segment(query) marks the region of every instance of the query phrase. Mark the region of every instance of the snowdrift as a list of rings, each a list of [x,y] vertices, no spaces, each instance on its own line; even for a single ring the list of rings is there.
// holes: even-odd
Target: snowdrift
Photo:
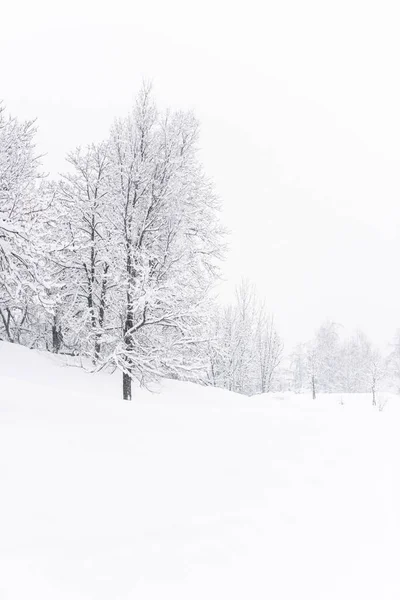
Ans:
[[[322,396],[315,401],[306,396],[268,395],[249,399],[219,390],[173,381],[158,385],[155,394],[136,388],[133,403],[120,401],[120,375],[90,374],[66,364],[72,361],[0,342],[0,597],[9,600],[126,600],[179,600],[230,599],[312,600],[399,599],[400,583],[397,574],[399,558],[399,401],[394,395],[382,411],[373,410],[369,396]]]

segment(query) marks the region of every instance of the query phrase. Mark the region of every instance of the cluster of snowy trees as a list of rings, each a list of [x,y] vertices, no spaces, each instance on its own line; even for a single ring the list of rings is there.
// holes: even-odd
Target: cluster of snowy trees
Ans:
[[[35,150],[36,122],[10,118],[0,103],[0,339],[58,353],[67,353],[88,358],[94,369],[118,368],[122,373],[124,399],[132,399],[132,379],[167,377],[190,379],[249,395],[279,390],[310,391],[315,398],[318,392],[372,392],[373,402],[379,386],[388,380],[400,382],[400,332],[396,337],[391,354],[384,358],[361,331],[343,341],[337,323],[325,322],[310,342],[298,346],[289,358],[283,356],[283,343],[272,316],[252,285],[245,281],[238,286],[233,304],[221,307],[210,295],[219,274],[219,263],[223,256],[225,233],[220,221],[220,205],[197,157],[198,123],[190,112],[158,112],[149,86],[144,85],[130,114],[114,123],[106,140],[74,151],[67,156],[67,173],[53,182],[40,171],[40,159]]]
[[[6,116],[4,107],[0,104],[0,334],[3,339],[18,343],[35,343],[36,337],[40,336],[41,322],[49,310],[46,276],[44,269],[46,236],[44,214],[52,199],[52,186],[45,181],[39,169],[41,159],[35,154],[34,139],[36,131],[34,122],[19,122],[15,119]]]
[[[115,122],[105,142],[74,151],[68,156],[69,172],[57,182],[48,181],[40,172],[40,161],[34,146],[35,125],[6,116],[4,108],[0,113],[0,338],[55,352],[67,352],[91,358],[97,369],[113,364],[123,372],[123,397],[130,400],[132,377],[142,381],[146,376],[193,377],[195,372],[204,373],[210,308],[209,293],[218,273],[218,264],[223,252],[223,230],[220,224],[218,202],[197,158],[198,123],[192,114],[183,112],[158,113],[148,86],[143,86],[131,115]]]
[[[400,382],[400,333],[397,333],[392,351],[384,356],[380,349],[374,346],[363,332],[357,331],[350,337],[342,339],[340,335],[340,326],[332,321],[325,321],[317,331],[313,339],[307,343],[298,345],[290,358],[291,388],[298,393],[310,390],[315,399],[318,392],[354,393],[361,392],[370,392],[372,396],[372,403],[376,405],[376,395],[379,389],[398,389]]]
[[[260,300],[254,286],[245,280],[237,287],[235,302],[217,311],[212,323],[213,329],[208,347],[209,359],[209,381],[213,385],[226,388],[233,391],[249,395],[269,392],[275,390],[279,380],[279,368],[283,358],[283,342],[276,329],[273,316],[267,310],[265,301]]]
[[[40,160],[35,151],[35,124],[7,117],[3,106],[0,113],[0,339],[58,353],[67,353],[89,358],[95,369],[117,366],[123,373],[123,397],[130,400],[133,378],[143,381],[151,377],[175,377],[195,380],[247,394],[273,390],[277,370],[282,359],[283,345],[270,315],[250,284],[242,283],[231,306],[220,308],[209,293],[218,277],[218,265],[224,251],[224,230],[220,223],[218,201],[197,157],[198,123],[192,114],[183,112],[160,113],[154,104],[150,88],[144,85],[130,115],[115,122],[107,139],[100,143],[76,149],[67,156],[68,171],[57,181],[51,181],[40,172]]]

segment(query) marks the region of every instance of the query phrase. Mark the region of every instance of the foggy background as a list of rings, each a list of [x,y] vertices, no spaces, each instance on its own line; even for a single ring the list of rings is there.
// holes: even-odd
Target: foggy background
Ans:
[[[1,16],[0,51],[0,94],[9,112],[21,118],[38,117],[40,153],[45,153],[44,169],[54,176],[66,169],[65,154],[76,146],[103,139],[115,117],[127,114],[143,79],[151,79],[159,106],[194,110],[201,123],[201,157],[224,205],[224,221],[231,231],[230,250],[224,269],[226,281],[220,288],[221,297],[228,299],[242,275],[251,278],[265,296],[287,346],[307,340],[325,317],[333,318],[347,329],[360,327],[379,344],[387,344],[400,323],[398,267],[400,252],[398,225],[400,218],[400,156],[399,11],[395,2],[361,2],[353,0],[325,3],[310,0],[236,3],[212,1],[126,2],[83,2],[53,3],[40,0],[34,3],[14,2]]]

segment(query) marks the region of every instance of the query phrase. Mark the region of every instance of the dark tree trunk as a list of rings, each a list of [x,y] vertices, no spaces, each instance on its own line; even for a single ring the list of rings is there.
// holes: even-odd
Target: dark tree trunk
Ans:
[[[129,308],[127,316],[125,323],[125,336],[124,334],[125,348],[128,354],[131,349],[132,345],[132,335],[131,331],[133,326],[133,317],[132,313]],[[123,400],[132,400],[132,379],[129,373],[123,371]],[[126,362],[129,364],[129,357]],[[129,301],[130,299],[128,295]]]
[[[101,347],[102,329],[104,324],[105,312],[106,308],[107,286],[107,274],[109,267],[107,263],[104,268],[101,290],[99,310],[98,327],[99,331],[97,331],[95,338],[95,352],[94,357],[96,363],[99,359],[101,354]]]
[[[0,312],[4,325],[5,329],[8,339],[9,342],[14,343],[14,339],[13,339],[10,328],[11,317],[11,313],[9,309],[9,308],[6,309],[7,313],[7,319],[5,316],[2,310],[0,310]]]
[[[55,316],[53,320],[52,331],[52,340],[53,350],[55,353],[59,353],[62,343],[62,335],[60,326],[57,323],[56,317]]]
[[[128,287],[126,302],[127,309],[124,327],[124,337],[125,349],[128,355],[132,347],[132,338],[134,321],[132,297]],[[129,373],[123,372],[123,400],[132,400],[132,380]],[[130,255],[130,251],[128,251],[126,270],[130,281],[132,281],[134,272]],[[131,247],[131,243],[129,239],[129,248]]]
[[[312,379],[312,396],[315,401],[316,398],[316,391],[315,380],[315,376],[313,376]]]
[[[94,357],[93,361],[95,365],[98,361],[100,357],[101,351],[101,346],[100,335],[97,333],[96,335],[94,347]]]
[[[123,373],[123,399],[126,400],[131,401],[132,399],[132,379],[128,373],[124,372]]]

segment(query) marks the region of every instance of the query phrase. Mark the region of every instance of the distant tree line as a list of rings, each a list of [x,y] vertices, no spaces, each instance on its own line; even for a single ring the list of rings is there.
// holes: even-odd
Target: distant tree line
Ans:
[[[314,338],[307,343],[299,344],[289,358],[289,371],[291,375],[289,387],[296,392],[310,391],[315,399],[318,393],[372,393],[372,404],[376,406],[378,390],[384,390],[399,392],[400,378],[400,332],[397,332],[390,351],[385,355],[380,348],[374,345],[362,331],[357,331],[349,337],[341,338],[340,333],[340,326],[332,321],[325,321],[316,332]]]

